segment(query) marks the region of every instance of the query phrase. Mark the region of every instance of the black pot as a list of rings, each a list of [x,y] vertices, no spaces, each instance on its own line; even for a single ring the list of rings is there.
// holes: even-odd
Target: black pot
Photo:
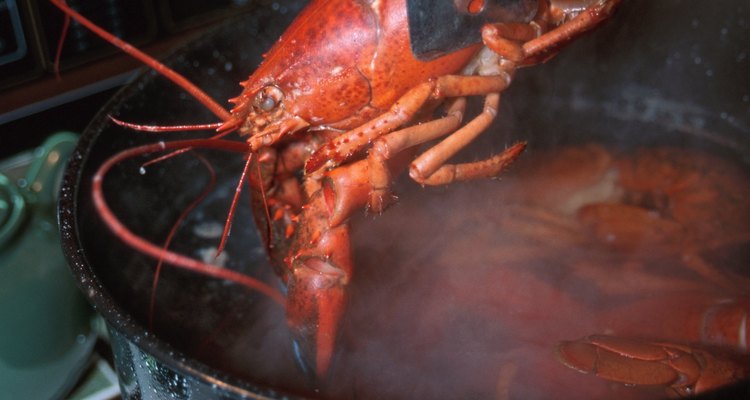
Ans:
[[[270,358],[295,366],[291,349],[285,355],[274,348],[234,350],[229,357],[214,357],[216,343],[231,340],[232,333],[227,337],[209,338],[218,324],[243,325],[235,320],[247,321],[252,326],[259,318],[253,310],[272,309],[263,328],[284,326],[283,310],[269,305],[265,298],[218,282],[210,282],[168,267],[159,283],[153,324],[149,322],[149,294],[155,263],[121,244],[102,223],[91,203],[91,176],[102,161],[122,149],[155,141],[155,136],[116,127],[107,116],[112,115],[127,121],[167,124],[190,121],[215,121],[216,117],[184,95],[175,85],[148,71],[121,91],[106,105],[87,129],[70,161],[63,183],[60,215],[65,253],[82,290],[107,321],[123,395],[127,398],[162,398],[166,395],[176,398],[285,398],[296,389],[292,383],[282,386],[276,378],[264,379],[275,371],[267,367],[259,374],[244,375],[237,366],[255,358],[255,365],[267,365]],[[239,92],[239,85],[262,59],[262,54],[281,34],[301,6],[297,2],[256,9],[255,13],[229,21],[217,30],[210,32],[172,55],[169,64],[195,82],[221,103]],[[195,157],[177,157],[145,173],[146,180],[128,180],[139,176],[140,164],[149,156],[117,168],[106,181],[107,199],[131,228],[151,240],[161,243],[180,212],[168,205],[183,201],[190,202],[207,184],[210,174]],[[243,161],[237,156],[227,163],[219,162],[226,154],[207,154],[219,177],[218,188],[210,198],[185,223],[185,229],[213,229],[203,222],[224,219],[228,186],[234,186]],[[251,275],[270,271],[253,225],[236,223],[231,236],[246,239],[230,241],[226,254],[231,258],[226,266]],[[174,240],[185,243],[174,249],[200,257],[199,250],[216,245],[215,241],[185,241],[180,233]],[[247,207],[239,207],[237,221],[252,221]],[[169,139],[205,136],[205,132],[173,135]],[[122,208],[131,208],[132,212],[119,213]],[[201,362],[194,360],[201,355],[208,357]],[[161,308],[160,304],[171,304],[169,310]],[[163,112],[171,117],[162,120]]]
[[[65,252],[81,289],[108,322],[124,397],[132,398],[246,398],[316,396],[316,389],[296,366],[292,347],[285,329],[283,311],[262,296],[235,285],[219,282],[169,267],[163,271],[157,291],[154,321],[150,322],[150,296],[155,261],[123,245],[101,222],[90,199],[92,175],[105,159],[123,149],[165,138],[121,128],[107,118],[108,114],[130,122],[164,125],[213,122],[217,119],[178,88],[149,71],[116,95],[99,113],[82,138],[64,177],[60,215]],[[474,150],[497,149],[516,139],[529,140],[532,154],[537,149],[595,140],[623,149],[664,144],[705,149],[746,165],[750,160],[750,31],[749,11],[742,0],[721,3],[635,0],[625,2],[613,20],[601,29],[577,41],[549,63],[520,71],[505,95],[496,128],[484,135]],[[157,243],[162,243],[183,209],[206,187],[210,174],[198,159],[184,154],[146,168],[145,176],[138,172],[146,157],[119,165],[106,177],[104,190],[111,207],[132,230]],[[168,62],[216,99],[227,99],[240,93],[238,84],[261,61],[261,55],[291,22],[293,6],[258,9],[257,13],[232,22],[175,53]],[[201,258],[216,245],[215,230],[222,223],[243,162],[242,157],[208,152],[206,156],[220,178],[206,201],[190,214],[173,241],[175,250]],[[239,207],[228,248],[227,267],[273,282],[273,278],[247,207]],[[356,256],[364,271],[376,256],[361,245]],[[399,192],[404,199],[421,191],[416,185],[406,182]],[[205,137],[205,133],[175,133],[167,139]],[[747,395],[750,382],[730,389]],[[358,393],[330,390],[337,397],[351,397]],[[366,236],[356,232],[355,239]]]

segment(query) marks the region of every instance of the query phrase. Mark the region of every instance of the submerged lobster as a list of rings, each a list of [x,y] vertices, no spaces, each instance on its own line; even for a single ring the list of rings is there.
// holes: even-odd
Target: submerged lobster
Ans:
[[[501,92],[508,87],[517,68],[546,61],[566,44],[608,19],[620,0],[589,0],[577,4],[540,0],[533,20],[488,24],[482,30],[482,43],[427,61],[417,61],[410,51],[405,0],[385,1],[317,0],[309,3],[267,55],[258,69],[243,83],[242,93],[231,101],[236,105],[229,113],[177,73],[95,26],[60,0],[50,0],[65,13],[180,85],[222,120],[218,124],[183,127],[157,127],[118,122],[135,129],[161,131],[213,127],[222,135],[237,131],[247,143],[218,140],[178,141],[130,149],[109,159],[95,175],[94,202],[108,226],[128,244],[163,261],[249,286],[284,302],[276,290],[249,277],[210,268],[206,264],[166,251],[137,237],[118,221],[104,200],[100,184],[109,168],[124,159],[149,152],[207,147],[247,153],[247,162],[237,193],[247,178],[253,200],[255,217],[274,267],[286,286],[287,320],[304,360],[322,377],[329,368],[341,316],[346,306],[347,288],[353,271],[347,218],[363,206],[378,214],[393,200],[390,188],[393,177],[408,166],[410,178],[421,184],[441,185],[456,181],[496,176],[524,151],[525,143],[517,143],[501,153],[477,162],[450,164],[446,161],[486,129],[496,115]],[[485,95],[483,112],[462,126],[466,96]],[[443,136],[447,137],[414,159],[414,147]],[[433,118],[436,109],[446,100],[448,105],[442,117]]]
[[[559,361],[574,370],[617,382],[646,387],[631,393],[637,398],[663,395],[663,386],[669,395],[685,396],[702,393],[750,377],[747,324],[750,312],[746,269],[730,267],[733,261],[747,259],[732,252],[747,246],[750,190],[748,175],[738,166],[707,152],[666,147],[642,148],[637,151],[615,151],[593,144],[578,147],[559,147],[527,157],[502,189],[510,193],[484,191],[483,196],[506,198],[508,212],[495,218],[495,227],[481,217],[466,222],[479,231],[506,230],[500,240],[493,241],[495,254],[482,255],[493,268],[474,277],[452,274],[444,291],[457,294],[462,304],[496,307],[489,313],[524,342],[540,344],[545,350],[527,374],[549,371],[549,344],[564,337],[583,339],[560,342],[555,346]],[[531,350],[521,349],[525,357],[507,357],[519,366],[533,364]],[[509,289],[495,293],[481,288],[482,282],[503,282]],[[588,388],[591,399],[612,396],[613,391]],[[483,264],[475,256],[471,262],[448,264],[462,271],[470,264]],[[587,398],[579,389],[574,398]],[[547,392],[553,392],[554,383],[548,383]],[[517,194],[504,188],[517,186]],[[619,387],[622,397],[627,389]],[[561,380],[576,379],[566,375]]]

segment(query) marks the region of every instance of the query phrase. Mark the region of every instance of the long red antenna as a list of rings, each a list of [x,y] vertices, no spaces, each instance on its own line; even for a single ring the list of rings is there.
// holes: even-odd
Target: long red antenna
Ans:
[[[215,257],[219,256],[223,250],[226,244],[228,238],[236,208],[242,188],[252,161],[252,152],[247,158],[245,165],[238,183],[237,184],[235,191],[225,223],[222,235]]]
[[[108,114],[109,119],[116,124],[126,128],[139,131],[160,133],[167,132],[175,132],[210,129],[218,128],[224,125],[223,123],[167,126],[149,125],[134,124],[120,120]],[[189,148],[182,148],[146,162],[141,166],[145,167],[165,160],[192,150]],[[233,132],[232,130],[227,130],[210,137],[210,139],[219,139]]]
[[[187,217],[210,193],[216,183],[216,175],[215,171],[208,161],[203,156],[196,152],[191,153],[201,162],[210,174],[209,182],[201,193],[191,203],[187,208],[186,207],[173,225],[163,245],[163,249],[167,251],[177,231]],[[160,279],[161,272],[163,265],[163,260],[159,258],[153,277],[149,304],[148,323],[148,329],[153,331],[153,324],[155,313],[157,285]]]
[[[93,179],[92,193],[94,205],[106,224],[120,239],[133,248],[156,259],[181,268],[216,278],[228,280],[257,291],[263,293],[283,306],[286,302],[280,291],[259,280],[229,269],[221,268],[162,248],[137,235],[128,229],[117,217],[108,206],[104,198],[102,186],[104,177],[113,166],[127,159],[144,154],[187,147],[216,149],[242,153],[247,153],[247,143],[222,140],[196,139],[157,143],[128,149],[116,154],[105,161],[96,172]]]
[[[120,120],[110,115],[107,117],[115,123],[126,128],[138,131],[158,133],[167,132],[175,132],[196,131],[201,130],[216,129],[220,128],[223,124],[222,122],[216,123],[185,125],[172,125],[168,126],[160,125],[145,125],[132,123]],[[223,132],[212,138],[218,138],[224,136],[232,132]]]
[[[68,6],[64,0],[50,0],[52,4],[61,9],[64,13],[89,29],[102,38],[150,67],[185,90],[211,111],[215,115],[224,121],[228,121],[232,119],[232,115],[215,101],[206,93],[180,74],[148,55],[139,50],[130,44],[111,34],[86,18]]]

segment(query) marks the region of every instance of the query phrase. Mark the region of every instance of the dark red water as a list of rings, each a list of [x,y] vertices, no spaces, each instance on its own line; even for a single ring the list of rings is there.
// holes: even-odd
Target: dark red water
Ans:
[[[295,365],[282,310],[272,304],[221,304],[223,317],[211,322],[211,333],[187,348],[199,359],[246,379],[331,398],[551,399],[662,398],[667,393],[661,388],[628,387],[569,369],[558,361],[554,352],[558,342],[602,333],[690,343],[700,341],[700,321],[704,312],[723,300],[747,297],[750,230],[750,178],[740,167],[717,156],[673,148],[656,148],[621,154],[595,144],[529,153],[501,179],[456,184],[440,188],[422,188],[407,180],[396,186],[401,201],[381,216],[358,216],[353,223],[356,273],[351,286],[351,301],[342,326],[338,352],[327,381],[310,384]]]
[[[748,254],[736,251],[747,247],[750,231],[750,179],[736,166],[716,157],[693,151],[666,148],[646,149],[623,155],[592,145],[529,155],[501,180],[464,183],[447,188],[423,189],[407,182],[402,189],[401,202],[383,215],[355,222],[357,274],[352,285],[351,307],[341,337],[341,355],[334,367],[330,392],[340,397],[389,398],[645,398],[665,396],[664,390],[643,390],[610,383],[567,369],[554,358],[556,343],[596,333],[631,335],[686,342],[699,340],[691,321],[719,299],[749,294],[747,269]]]

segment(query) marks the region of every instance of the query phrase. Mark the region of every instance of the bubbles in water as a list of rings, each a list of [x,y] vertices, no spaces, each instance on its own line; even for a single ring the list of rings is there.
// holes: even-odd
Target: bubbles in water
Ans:
[[[214,246],[211,246],[203,248],[197,249],[198,258],[205,263],[224,268],[229,260],[228,252],[223,252],[217,256],[217,252],[218,248]]]
[[[204,221],[194,226],[193,231],[195,235],[201,238],[208,239],[215,239],[220,237],[223,231],[223,225],[217,221]]]

